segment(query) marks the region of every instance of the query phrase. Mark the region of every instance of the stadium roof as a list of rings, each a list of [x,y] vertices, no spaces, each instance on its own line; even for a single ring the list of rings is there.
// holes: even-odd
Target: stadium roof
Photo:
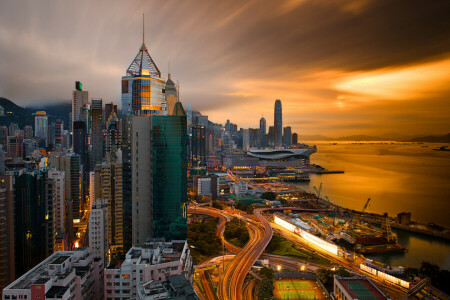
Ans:
[[[268,160],[275,160],[293,158],[308,158],[314,151],[310,149],[267,149],[263,150],[255,149],[250,149],[246,154],[250,156]]]

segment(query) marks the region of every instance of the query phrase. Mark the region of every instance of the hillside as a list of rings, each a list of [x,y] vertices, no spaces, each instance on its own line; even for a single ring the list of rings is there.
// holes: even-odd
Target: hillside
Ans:
[[[27,125],[34,125],[34,118],[32,115],[32,111],[17,105],[8,99],[0,97],[0,104],[4,109],[5,116],[0,117],[0,125],[4,125],[9,126],[10,123],[17,123],[21,129]]]
[[[427,136],[417,137],[412,139],[411,142],[420,142],[439,143],[450,143],[450,133],[448,133],[448,134],[440,136]]]

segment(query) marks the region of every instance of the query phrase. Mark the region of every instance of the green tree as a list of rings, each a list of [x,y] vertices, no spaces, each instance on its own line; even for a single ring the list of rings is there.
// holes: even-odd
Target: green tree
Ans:
[[[261,198],[272,201],[276,199],[277,198],[277,194],[272,192],[264,192],[261,197]]]

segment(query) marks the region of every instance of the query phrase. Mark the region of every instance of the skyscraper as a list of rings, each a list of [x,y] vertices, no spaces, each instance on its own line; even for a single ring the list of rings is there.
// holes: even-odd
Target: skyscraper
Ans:
[[[91,162],[91,166],[95,166],[95,164],[102,162],[103,156],[103,136],[102,129],[103,125],[102,121],[103,113],[102,99],[92,99],[91,112],[92,136],[92,149]]]
[[[33,138],[33,127],[30,125],[26,125],[24,128],[24,139],[29,139]]]
[[[298,144],[298,135],[297,133],[293,133],[292,136],[292,144],[294,145]]]
[[[81,82],[77,81],[76,80],[75,86],[75,90],[73,91],[72,112],[72,123],[80,120],[80,113],[83,106],[89,103],[89,95],[88,91],[83,91]]]
[[[165,96],[164,92],[165,86],[165,81],[161,77],[161,73],[151,57],[143,40],[142,45],[138,53],[126,71],[126,76],[122,76],[122,113],[126,114],[143,116],[148,115],[167,114],[165,103]]]
[[[37,111],[35,115],[35,137],[43,139],[45,139],[47,144],[48,140],[48,118],[45,111]]]
[[[292,143],[292,131],[290,126],[288,126],[283,128],[283,144],[286,146],[290,146]]]
[[[168,76],[168,80],[166,81],[165,92],[166,109],[169,115],[172,115],[175,104],[178,102],[178,94],[177,89],[175,84],[172,80],[171,78],[171,74],[169,72]]]
[[[55,122],[55,145],[62,146],[63,144],[63,130],[64,132],[63,121],[59,119]]]
[[[275,102],[274,115],[274,145],[277,149],[278,148],[282,146],[282,109],[281,100],[277,99]]]
[[[266,133],[266,121],[264,117],[263,116],[260,120],[260,132],[261,136],[265,135]]]
[[[7,146],[8,128],[7,126],[0,126],[0,143],[3,147],[3,150],[6,150]]]
[[[184,110],[180,102],[177,102],[174,108],[174,116],[133,117],[132,133],[132,161],[133,237],[133,245],[142,245],[148,238],[163,237],[169,240],[174,239],[187,239],[186,213],[187,191],[187,150],[186,117]]]

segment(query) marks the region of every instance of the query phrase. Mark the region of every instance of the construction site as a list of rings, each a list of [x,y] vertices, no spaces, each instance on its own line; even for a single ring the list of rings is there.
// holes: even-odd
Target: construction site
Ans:
[[[325,239],[332,242],[349,251],[364,254],[402,252],[406,251],[405,247],[397,243],[397,237],[392,231],[390,224],[390,220],[387,216],[380,220],[377,225],[368,222],[365,217],[365,213],[370,204],[371,198],[367,200],[359,213],[347,210],[333,204],[328,198],[324,199],[320,198],[321,186],[319,188],[313,187],[317,198],[313,201],[292,201],[292,207],[306,208],[305,206],[321,209],[326,209],[329,211],[322,213],[311,213],[291,214],[291,216],[295,218],[301,223],[311,227],[311,231]],[[291,213],[291,211],[286,212]]]

